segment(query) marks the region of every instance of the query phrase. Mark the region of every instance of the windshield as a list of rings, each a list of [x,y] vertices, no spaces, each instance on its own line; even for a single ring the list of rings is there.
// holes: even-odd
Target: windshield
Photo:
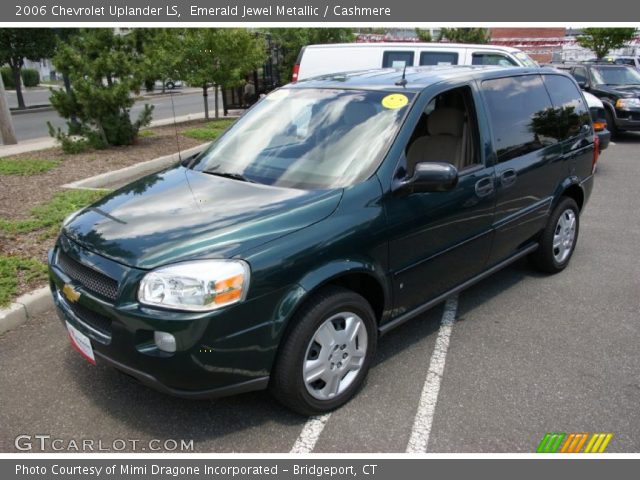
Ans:
[[[539,67],[538,63],[536,62],[532,59],[525,53],[521,51],[519,51],[514,53],[514,55],[522,64],[522,66],[527,67]]]
[[[414,95],[406,92],[398,93],[371,91],[331,89],[285,89],[277,90],[260,101],[225,134],[198,158],[192,168],[207,173],[258,183],[289,188],[316,189],[343,187],[366,179],[376,170],[397,131]]]
[[[640,85],[640,73],[633,69],[625,66],[621,66],[619,67],[592,67],[592,73],[596,84],[617,85]]]

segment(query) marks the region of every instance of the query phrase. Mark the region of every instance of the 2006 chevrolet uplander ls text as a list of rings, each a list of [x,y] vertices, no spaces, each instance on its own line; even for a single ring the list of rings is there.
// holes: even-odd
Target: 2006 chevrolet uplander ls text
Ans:
[[[189,398],[204,398],[269,388],[281,402],[299,413],[312,414],[332,410],[352,398],[364,381],[381,335],[524,255],[544,272],[557,273],[567,267],[578,238],[579,216],[591,192],[598,149],[587,107],[574,79],[554,69],[449,67],[386,69],[317,78],[280,88],[259,102],[203,153],[118,190],[68,218],[49,257],[51,286],[57,308],[74,345],[87,359],[111,365],[160,391]]]

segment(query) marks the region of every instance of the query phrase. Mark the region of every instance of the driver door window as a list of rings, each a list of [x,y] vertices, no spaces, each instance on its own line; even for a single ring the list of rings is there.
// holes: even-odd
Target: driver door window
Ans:
[[[471,167],[479,165],[481,161],[478,154],[478,132],[474,107],[470,88],[464,87],[445,92],[437,96],[427,105],[406,149],[407,169],[409,176],[413,173],[416,164],[420,162],[444,162],[453,164],[461,173]]]

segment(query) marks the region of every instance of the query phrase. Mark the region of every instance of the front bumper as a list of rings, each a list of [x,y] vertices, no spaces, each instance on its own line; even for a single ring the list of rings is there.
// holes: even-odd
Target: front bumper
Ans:
[[[621,130],[634,131],[640,131],[640,110],[620,110],[616,109],[616,115],[615,124],[617,128]]]
[[[604,129],[596,132],[598,136],[599,140],[599,149],[601,153],[604,150],[609,146],[611,138],[611,133],[608,129]]]
[[[63,322],[68,322],[90,338],[97,362],[111,365],[145,384],[168,394],[189,398],[210,398],[266,388],[285,319],[279,317],[283,310],[278,303],[284,292],[279,290],[218,311],[198,314],[147,308],[138,304],[133,286],[145,272],[138,272],[87,251],[69,240],[62,237],[49,256],[50,284],[57,312]],[[67,274],[59,265],[58,258],[60,253],[118,281],[118,297],[116,301],[106,299]],[[162,352],[153,343],[153,331],[171,332],[176,339],[177,348],[175,353]],[[62,293],[65,285],[70,285],[81,295],[73,303]]]

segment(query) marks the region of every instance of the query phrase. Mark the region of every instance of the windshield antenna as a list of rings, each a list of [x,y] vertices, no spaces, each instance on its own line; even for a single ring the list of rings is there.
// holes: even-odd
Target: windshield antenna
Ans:
[[[404,65],[404,66],[401,80],[398,81],[394,84],[398,86],[403,86],[403,87],[407,85],[406,74],[406,61]]]
[[[178,132],[177,124],[176,119],[175,108],[173,96],[173,90],[170,91],[170,96],[173,116],[174,132],[175,130],[176,142],[178,151],[178,155],[179,161],[182,165],[182,161],[180,147]]]

